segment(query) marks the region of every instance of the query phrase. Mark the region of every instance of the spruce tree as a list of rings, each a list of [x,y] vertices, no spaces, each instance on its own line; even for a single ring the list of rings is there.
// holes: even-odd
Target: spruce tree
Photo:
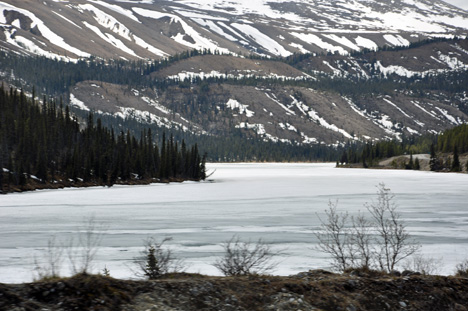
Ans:
[[[435,150],[434,144],[431,144],[430,151],[430,163],[429,161],[430,169],[431,171],[435,171],[439,170],[438,159],[436,155]]]
[[[416,157],[414,165],[414,170],[420,170],[420,163],[419,158]]]
[[[3,155],[1,149],[0,152],[0,194],[4,193],[3,192],[3,181],[4,173],[3,169],[4,170],[2,158]]]
[[[406,164],[406,169],[408,169],[412,170],[414,167],[413,155],[411,152],[409,162],[407,166]]]
[[[459,159],[458,150],[457,146],[454,146],[453,154],[453,158],[452,162],[451,171],[456,172],[457,172],[461,171],[461,167]]]
[[[145,275],[151,280],[157,279],[161,274],[160,268],[157,259],[155,255],[156,250],[154,246],[152,245],[151,244],[147,251],[147,253]]]

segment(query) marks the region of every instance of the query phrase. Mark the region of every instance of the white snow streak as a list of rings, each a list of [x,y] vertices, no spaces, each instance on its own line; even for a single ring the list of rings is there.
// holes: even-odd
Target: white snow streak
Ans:
[[[31,12],[24,9],[18,8],[9,4],[0,1],[0,23],[6,23],[6,20],[4,16],[4,10],[13,10],[18,12],[28,17],[32,20],[31,29],[37,26],[43,37],[53,44],[62,48],[80,57],[90,57],[91,54],[82,51],[66,43],[63,38],[59,36],[53,32],[45,25],[43,21],[38,18]]]
[[[180,33],[171,38],[175,41],[186,46],[197,49],[209,49],[213,51],[217,50],[223,53],[228,54],[230,51],[224,48],[220,48],[215,42],[209,39],[202,36],[177,15],[166,13],[135,7],[131,9],[136,13],[144,17],[155,19],[160,19],[166,17],[171,18],[171,23],[180,23],[185,33],[184,35]],[[185,35],[189,36],[196,42],[194,43],[184,40]]]
[[[116,38],[112,35],[108,33],[105,34],[101,32],[99,28],[84,21],[83,22],[86,27],[87,27],[100,37],[100,38],[126,53],[136,57],[140,56],[136,55],[134,51],[129,48],[120,40]]]
[[[292,53],[286,50],[284,47],[274,40],[261,32],[255,27],[249,25],[236,23],[232,23],[231,25],[250,37],[268,51],[273,54],[285,57],[291,55]]]
[[[90,110],[83,101],[80,100],[75,97],[74,94],[70,93],[70,103],[71,105],[76,107],[82,110],[89,111],[91,111]]]
[[[291,110],[283,104],[276,99],[275,99],[272,97],[267,93],[264,94],[271,100],[276,103],[286,111],[286,114],[291,115],[296,115],[294,111]]]
[[[139,23],[141,23],[131,10],[124,9],[124,8],[118,5],[115,5],[107,3],[103,1],[97,0],[87,0],[90,2],[100,5],[109,9],[120,14],[129,18]]]
[[[329,43],[325,42],[319,37],[317,36],[318,35],[293,32],[290,34],[305,42],[309,44],[313,44],[325,50],[329,51],[333,53],[337,52],[341,55],[347,55],[350,53],[340,46],[335,46]]]
[[[405,116],[411,119],[413,118],[410,116],[399,107],[395,104],[389,100],[385,98],[382,99],[389,104],[394,107],[398,110]]]

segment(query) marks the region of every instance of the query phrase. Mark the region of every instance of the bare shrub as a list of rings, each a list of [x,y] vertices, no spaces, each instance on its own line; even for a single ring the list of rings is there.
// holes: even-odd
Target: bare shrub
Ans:
[[[328,219],[322,220],[319,216],[322,230],[315,234],[319,241],[318,248],[332,257],[332,267],[337,270],[344,271],[349,268],[356,269],[364,268],[369,269],[377,268],[383,271],[390,272],[394,270],[397,264],[416,253],[420,247],[409,235],[399,213],[396,210],[397,206],[393,201],[394,197],[390,190],[382,183],[377,186],[377,201],[365,205],[370,214],[370,220],[360,213],[357,217],[349,217],[348,213],[338,213],[336,207],[338,203],[329,202],[329,208],[325,212]]]
[[[78,231],[78,235],[77,239],[71,238],[66,246],[68,258],[70,263],[71,269],[73,274],[82,273],[90,273],[92,269],[92,265],[103,237],[104,229],[102,225],[98,225],[94,217],[89,218],[84,220],[83,225]]]
[[[144,249],[141,253],[141,256],[135,259],[135,263],[137,264],[137,270],[135,274],[140,277],[144,277],[151,280],[156,279],[167,273],[174,273],[183,271],[183,262],[179,259],[175,259],[172,250],[164,246],[164,244],[173,239],[168,237],[159,242],[154,237],[149,237],[144,242]]]
[[[275,269],[278,263],[273,261],[274,257],[281,254],[281,251],[273,251],[270,246],[260,239],[254,243],[250,241],[242,242],[238,236],[234,235],[230,240],[223,243],[223,247],[225,251],[224,256],[218,259],[213,265],[218,269],[226,276],[237,276],[257,274],[264,274]]]
[[[455,276],[466,277],[468,277],[468,260],[464,260],[464,261],[456,265]]]
[[[359,213],[356,217],[351,217],[352,226],[350,240],[351,244],[352,262],[353,267],[358,267],[364,269],[370,269],[373,265],[373,261],[376,252],[374,242],[373,244],[374,238],[372,233],[373,227],[372,222],[365,218],[363,214]]]
[[[45,263],[40,263],[36,257],[34,259],[34,271],[38,279],[43,279],[56,278],[60,276],[60,270],[63,262],[63,258],[64,248],[60,245],[57,244],[56,236],[53,236],[48,239],[47,246],[42,257],[45,258]]]
[[[319,241],[318,248],[322,251],[331,255],[332,257],[332,265],[335,270],[343,271],[352,266],[353,259],[352,258],[353,253],[350,248],[354,245],[351,242],[351,237],[347,228],[346,228],[349,216],[348,213],[338,213],[336,207],[338,203],[329,201],[328,208],[325,212],[327,216],[325,220],[320,219],[322,230],[315,234]]]
[[[375,229],[378,233],[377,238],[377,242],[379,246],[379,250],[376,254],[380,269],[389,272],[393,271],[398,263],[403,260],[416,253],[420,247],[410,236],[400,215],[396,210],[397,206],[393,201],[394,197],[389,188],[386,188],[384,184],[380,183],[377,187],[377,201],[370,204],[365,204],[372,217]]]
[[[409,270],[413,271],[418,272],[424,275],[435,275],[440,273],[440,267],[442,263],[442,258],[437,259],[432,257],[426,257],[419,253],[417,253],[407,260],[403,267],[405,270]]]

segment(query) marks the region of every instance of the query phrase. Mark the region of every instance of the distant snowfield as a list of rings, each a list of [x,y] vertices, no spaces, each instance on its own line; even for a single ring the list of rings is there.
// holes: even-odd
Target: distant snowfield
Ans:
[[[95,273],[107,266],[112,276],[122,278],[135,278],[131,270],[133,259],[139,255],[145,238],[152,236],[159,238],[174,237],[169,244],[177,256],[185,259],[187,271],[215,275],[220,273],[211,265],[223,251],[219,244],[237,234],[243,239],[263,239],[275,249],[285,249],[286,256],[279,258],[280,264],[274,274],[287,275],[318,268],[329,269],[327,256],[313,249],[317,242],[314,235],[329,201],[338,200],[338,209],[354,215],[359,211],[365,211],[363,204],[374,200],[377,183],[383,182],[392,190],[408,230],[421,245],[424,257],[442,259],[440,274],[453,274],[455,265],[468,257],[468,211],[465,206],[468,199],[468,175],[395,170],[336,169],[333,164],[209,164],[210,180],[202,183],[191,182],[137,186],[96,187],[84,189],[50,190],[0,196],[0,283],[17,283],[33,280],[34,255],[39,261],[44,260],[47,240],[52,236],[66,244],[85,219],[93,217],[105,227],[103,239],[94,266]],[[70,273],[64,267],[62,275]]]
[[[162,58],[181,49],[207,49],[221,53],[237,55],[240,50],[247,49],[256,54],[287,57],[295,52],[307,53],[321,51],[348,55],[350,51],[359,51],[364,48],[375,49],[384,42],[390,46],[409,46],[409,36],[415,38],[440,37],[451,38],[455,35],[465,36],[468,28],[468,13],[439,1],[432,3],[425,0],[381,1],[377,6],[373,1],[363,0],[291,0],[286,2],[280,0],[172,0],[156,4],[151,0],[136,1],[132,0],[89,0],[82,4],[56,0],[57,4],[52,12],[54,21],[47,19],[41,20],[39,12],[35,12],[35,7],[20,8],[0,1],[0,26],[5,27],[3,31],[8,44],[30,53],[72,61],[106,53],[110,47],[118,57],[138,59],[147,58],[147,51]],[[20,20],[5,16],[6,11],[15,11],[31,19],[31,28],[36,26],[41,35],[28,39],[15,32],[26,29]],[[75,32],[77,28],[84,32],[92,33],[94,39],[84,45],[72,36],[61,37],[62,30],[56,28],[62,21]],[[164,21],[169,19],[167,27],[172,29],[169,35],[154,26],[150,19]],[[57,54],[57,50],[47,51],[53,46],[58,47],[77,58]],[[168,47],[167,36],[174,41]],[[76,18],[78,11],[83,17]],[[88,50],[83,52],[78,46]]]
[[[49,29],[44,23],[43,21],[38,18],[32,13],[26,10],[1,2],[0,3],[0,23],[5,24],[6,20],[4,16],[4,10],[11,10],[16,11],[30,18],[32,22],[31,25],[31,29],[37,26],[39,30],[43,37],[47,39],[51,43],[60,46],[64,49],[72,53],[81,57],[90,57],[91,55],[76,48],[66,43],[63,38],[62,38]],[[32,46],[33,51],[38,47]]]

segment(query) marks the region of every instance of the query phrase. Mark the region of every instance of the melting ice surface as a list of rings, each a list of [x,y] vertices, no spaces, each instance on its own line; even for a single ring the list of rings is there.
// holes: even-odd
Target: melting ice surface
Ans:
[[[328,269],[329,265],[328,257],[314,249],[317,243],[314,233],[319,227],[320,219],[330,200],[338,200],[338,209],[353,214],[365,210],[363,204],[376,198],[376,185],[382,181],[391,189],[408,230],[422,244],[422,254],[442,260],[440,274],[452,274],[456,264],[468,258],[468,175],[395,170],[336,169],[333,164],[209,164],[209,170],[215,173],[205,183],[190,182],[141,186],[121,186],[39,191],[0,196],[0,283],[19,283],[33,280],[34,256],[40,263],[44,258],[48,239],[52,236],[66,244],[87,218],[93,217],[106,228],[94,265],[94,272],[100,272],[105,266],[115,278],[133,278],[133,260],[140,255],[144,239],[150,236],[161,238],[170,236],[174,239],[168,243],[177,256],[185,259],[187,271],[215,275],[220,273],[211,265],[222,252],[220,243],[229,239],[235,234],[246,240],[262,239],[277,249],[285,249],[285,256],[278,258],[280,263],[274,274],[287,275],[318,268]],[[60,273],[66,276],[69,272],[65,266]]]

